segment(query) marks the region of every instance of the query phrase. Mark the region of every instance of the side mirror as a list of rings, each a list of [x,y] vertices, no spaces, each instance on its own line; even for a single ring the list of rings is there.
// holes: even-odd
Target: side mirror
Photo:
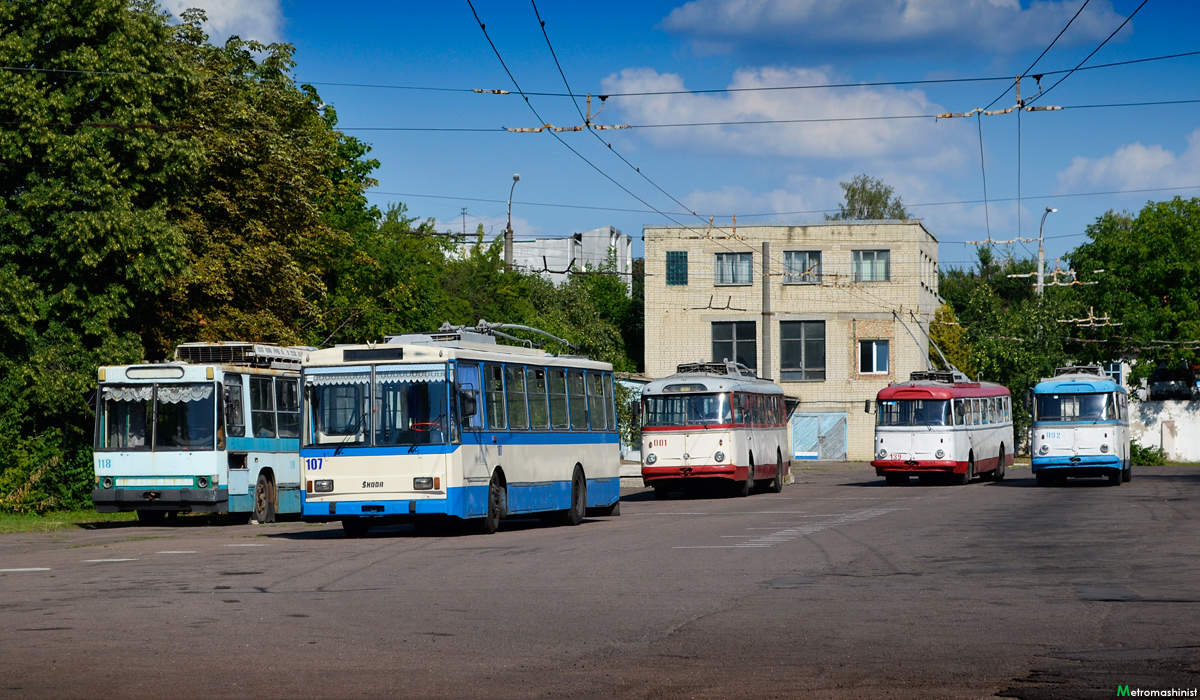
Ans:
[[[872,413],[871,412],[871,402],[869,399],[864,401],[864,412],[868,414]]]
[[[1023,396],[1023,404],[1026,412],[1031,412],[1032,408],[1033,399],[1031,391],[1026,391]]]
[[[476,415],[478,409],[477,402],[477,391],[466,389],[459,389],[459,404],[461,417],[466,418]]]

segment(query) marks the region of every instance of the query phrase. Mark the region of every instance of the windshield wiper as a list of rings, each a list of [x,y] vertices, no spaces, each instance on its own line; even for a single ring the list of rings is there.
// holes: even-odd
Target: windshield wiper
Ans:
[[[359,429],[366,420],[369,410],[370,409],[366,409],[356,419],[347,434],[350,435],[354,435],[358,433]],[[340,456],[347,443],[341,443],[335,450],[333,456]]]

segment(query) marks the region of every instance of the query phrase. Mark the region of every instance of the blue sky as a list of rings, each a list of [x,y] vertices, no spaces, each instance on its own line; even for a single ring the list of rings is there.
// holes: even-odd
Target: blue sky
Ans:
[[[1085,227],[1108,209],[1138,211],[1148,200],[1200,196],[1200,104],[1094,107],[1099,105],[1200,99],[1200,55],[1079,71],[1054,84],[1094,50],[1136,10],[1133,17],[1083,67],[1199,51],[1200,3],[1181,0],[1116,0],[1063,0],[713,0],[586,3],[544,0],[535,5],[573,94],[740,90],[609,97],[595,123],[635,126],[602,132],[508,133],[501,128],[540,126],[494,52],[467,2],[353,2],[336,5],[312,0],[166,0],[167,10],[204,6],[214,40],[230,35],[295,44],[298,81],[313,83],[349,133],[369,143],[380,162],[372,203],[404,202],[413,216],[436,219],[439,229],[458,231],[481,224],[493,236],[502,232],[513,173],[522,175],[513,192],[513,225],[517,239],[563,235],[611,224],[634,237],[638,256],[643,225],[729,223],[818,221],[841,201],[840,183],[862,172],[885,180],[940,241],[942,267],[973,263],[977,239],[1035,238],[1046,206],[1058,208],[1045,223],[1048,264],[1082,242]],[[530,1],[473,0],[475,10],[512,75],[525,93],[565,93],[566,88]],[[1036,73],[1048,93],[1031,104],[1061,106],[1063,110],[939,120],[925,116],[988,107],[1051,43],[1073,17],[1073,22],[1021,83],[1024,98],[1037,92]],[[583,121],[569,97],[530,94],[528,103],[550,124],[570,127]],[[1005,80],[868,86],[864,83],[999,78]],[[800,123],[727,124],[736,121],[839,119]],[[1036,242],[1012,246],[1018,258],[1036,254]],[[834,84],[852,84],[846,88],[769,89]],[[1011,90],[990,108],[1014,106]],[[474,88],[509,90],[509,95],[475,94]],[[699,122],[723,124],[685,127],[649,126]]]

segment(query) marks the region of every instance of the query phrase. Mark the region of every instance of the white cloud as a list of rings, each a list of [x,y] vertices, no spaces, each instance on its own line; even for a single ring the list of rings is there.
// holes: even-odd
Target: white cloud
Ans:
[[[929,118],[884,120],[638,129],[635,133],[658,148],[707,153],[714,152],[750,156],[850,159],[907,158],[911,166],[923,169],[950,167],[963,161],[965,139],[971,134],[961,120],[935,122]],[[922,91],[887,88],[852,88],[846,89],[776,90],[703,94],[683,94],[609,98],[610,109],[618,110],[622,123],[649,124],[833,118],[938,114],[944,108],[930,102]],[[762,68],[737,70],[729,86],[734,89],[834,83],[826,70]],[[632,68],[605,78],[602,84],[607,93],[685,90],[682,78],[674,74],[661,74],[650,68]]]
[[[199,8],[205,11],[207,18],[204,29],[210,34],[211,41],[216,44],[223,43],[229,36],[238,35],[243,39],[269,43],[281,41],[284,18],[279,0],[161,0],[162,7],[177,17],[184,11],[191,8]]]
[[[1122,189],[1181,186],[1200,184],[1200,128],[1187,137],[1188,147],[1178,155],[1160,145],[1144,145],[1138,142],[1122,146],[1110,155],[1097,158],[1074,157],[1070,166],[1057,174],[1059,185],[1065,190],[1079,189],[1082,185],[1091,188]]]
[[[1023,9],[1019,0],[693,0],[673,10],[662,22],[665,30],[692,38],[700,52],[759,51],[784,48],[803,52],[851,50],[858,52],[928,51],[942,53],[954,49],[1007,53],[1046,46],[1074,15],[1084,0],[1035,0]],[[1096,0],[1083,11],[1060,41],[1060,45],[1087,43],[1106,37],[1124,19],[1112,9],[1111,0]]]

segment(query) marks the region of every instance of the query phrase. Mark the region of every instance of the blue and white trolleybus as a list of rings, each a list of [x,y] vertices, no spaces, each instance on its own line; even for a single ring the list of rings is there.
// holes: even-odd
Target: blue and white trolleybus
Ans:
[[[1039,486],[1059,485],[1068,477],[1106,477],[1111,486],[1130,480],[1132,473],[1128,395],[1127,391],[1095,365],[1057,368],[1053,377],[1041,380],[1033,389],[1032,470]]]

